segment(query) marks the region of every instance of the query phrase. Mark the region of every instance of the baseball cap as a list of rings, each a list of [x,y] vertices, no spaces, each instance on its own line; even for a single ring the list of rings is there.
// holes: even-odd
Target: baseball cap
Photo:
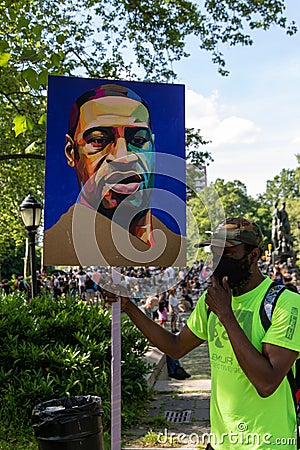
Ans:
[[[238,218],[227,218],[219,224],[213,233],[211,239],[203,241],[195,245],[195,247],[202,247],[211,245],[217,247],[231,247],[245,243],[251,245],[255,247],[263,248],[263,236],[261,231],[257,224],[250,220],[240,217]]]

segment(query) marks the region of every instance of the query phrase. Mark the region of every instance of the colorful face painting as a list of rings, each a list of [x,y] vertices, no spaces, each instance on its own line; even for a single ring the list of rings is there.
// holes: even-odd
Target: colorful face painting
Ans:
[[[176,85],[59,77],[49,77],[47,132],[45,202],[44,265],[108,265],[112,266],[153,265],[165,266],[174,265],[185,265],[186,242],[185,233],[185,139],[184,112],[184,86]]]

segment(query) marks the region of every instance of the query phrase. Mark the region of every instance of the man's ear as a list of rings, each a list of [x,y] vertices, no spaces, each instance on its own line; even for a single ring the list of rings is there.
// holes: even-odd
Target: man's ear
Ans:
[[[260,253],[261,253],[259,248],[254,248],[251,253],[251,263],[257,262],[258,261],[260,257]]]
[[[65,150],[65,154],[67,158],[67,162],[70,167],[75,167],[75,144],[73,139],[67,134],[66,135],[66,141]]]

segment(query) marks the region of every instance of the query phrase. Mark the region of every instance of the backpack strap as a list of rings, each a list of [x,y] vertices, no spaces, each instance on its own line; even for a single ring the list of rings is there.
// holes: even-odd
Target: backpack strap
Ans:
[[[208,319],[212,311],[211,310],[209,306],[207,308],[207,319]]]
[[[262,301],[260,308],[260,314],[261,322],[263,326],[265,331],[267,331],[271,324],[272,315],[278,299],[282,292],[286,289],[284,285],[281,285],[275,282],[272,282],[267,291]]]
[[[271,325],[272,315],[278,299],[282,292],[286,289],[284,285],[281,285],[275,282],[273,282],[269,287],[262,301],[260,308],[260,319],[265,331],[269,329]],[[287,378],[290,386],[291,391],[296,412],[296,416],[298,412],[297,400],[296,398],[297,390],[297,384],[292,368],[291,368],[287,374]],[[298,424],[297,425],[297,448],[300,449],[300,440]],[[295,364],[297,365],[298,360]]]

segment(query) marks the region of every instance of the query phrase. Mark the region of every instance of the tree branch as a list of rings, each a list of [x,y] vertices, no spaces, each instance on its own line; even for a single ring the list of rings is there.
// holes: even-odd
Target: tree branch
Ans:
[[[10,102],[19,114],[23,113],[22,112],[16,104],[10,97],[9,95],[2,91],[0,91],[0,95],[1,94],[5,97],[7,98],[8,102]]]
[[[29,154],[21,153],[15,153],[13,154],[8,154],[0,155],[0,161],[12,159],[34,159],[45,160],[45,155],[35,154],[27,153]]]

